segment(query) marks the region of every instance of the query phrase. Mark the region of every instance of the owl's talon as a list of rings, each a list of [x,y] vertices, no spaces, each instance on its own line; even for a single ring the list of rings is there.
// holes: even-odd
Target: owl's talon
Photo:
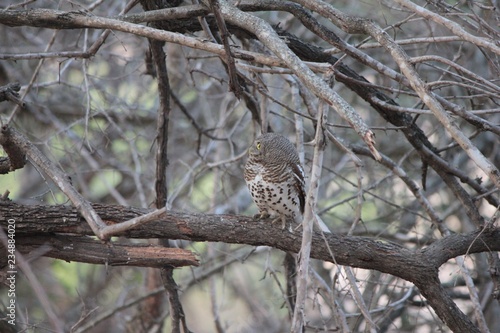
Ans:
[[[273,223],[280,221],[281,219],[282,224],[282,228],[280,229],[284,230],[286,229],[287,221],[285,216],[280,216],[276,218],[271,221],[271,224],[275,224]]]
[[[270,214],[264,213],[258,213],[260,214],[256,214],[252,217],[255,219],[266,219],[270,217]]]
[[[278,217],[274,218],[271,222],[271,224],[273,224],[281,220],[282,222],[282,229],[283,231],[286,227],[286,218]]]

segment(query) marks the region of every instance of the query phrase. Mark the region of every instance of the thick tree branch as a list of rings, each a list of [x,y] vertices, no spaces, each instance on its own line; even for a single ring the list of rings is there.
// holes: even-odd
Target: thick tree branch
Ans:
[[[168,265],[175,267],[188,266],[196,266],[200,263],[191,251],[177,248],[166,248],[162,246],[158,246],[146,244],[128,244],[113,242],[103,242],[89,237],[62,235],[23,235],[21,234],[16,236],[16,249],[22,253],[29,253],[40,248],[44,249],[43,256],[69,261],[116,266],[156,267],[156,268]],[[0,260],[0,266],[7,264],[2,262],[5,257]],[[0,250],[2,253],[6,249],[2,247]]]
[[[325,236],[338,264],[368,269],[374,269],[414,282],[420,278],[412,278],[414,271],[437,269],[443,263],[459,255],[495,251],[500,251],[500,229],[496,227],[464,234],[455,234],[436,241],[431,245],[421,250],[412,251],[397,244],[363,237],[329,234]],[[301,241],[300,235],[283,230],[272,225],[267,220],[257,221],[250,217],[233,215],[216,215],[167,211],[148,223],[122,232],[116,235],[132,238],[163,238],[232,243],[241,244],[270,246],[278,249],[297,253],[300,249]],[[16,219],[16,235],[45,235],[53,233],[67,233],[79,235],[94,235],[91,229],[75,208],[67,206],[33,206],[21,205],[8,201],[0,201],[0,225],[6,229],[8,219]],[[153,210],[113,205],[93,204],[93,207],[107,225],[112,225],[150,212]],[[322,236],[314,232],[311,257],[331,262],[332,259]]]
[[[459,331],[458,327],[466,327],[472,332],[476,332],[472,323],[456,306],[440,285],[437,274],[439,266],[446,261],[459,255],[500,250],[500,228],[489,228],[465,234],[455,234],[436,241],[425,249],[413,251],[391,242],[374,240],[370,238],[332,234],[322,235],[314,233],[312,239],[311,258],[333,262],[329,249],[335,254],[335,262],[342,265],[376,270],[397,276],[415,284],[447,325],[455,331]],[[277,228],[267,221],[256,221],[249,217],[230,215],[193,214],[180,212],[166,212],[146,225],[125,231],[121,236],[136,238],[163,238],[221,242],[254,245],[264,245],[287,251],[299,253],[301,245],[301,239],[298,234]],[[25,206],[6,201],[0,201],[0,225],[6,230],[7,220],[13,218],[16,222],[16,237],[26,237],[33,235],[50,237],[53,233],[67,233],[81,235],[93,235],[92,230],[75,208],[64,206]],[[148,212],[151,210],[96,204],[94,208],[107,224],[118,223]]]
[[[499,199],[495,197],[500,179],[498,168],[498,146],[494,136],[500,132],[490,115],[498,111],[496,97],[498,91],[491,72],[500,71],[492,53],[498,52],[498,45],[488,44],[498,33],[489,29],[491,20],[474,14],[475,8],[453,7],[434,1],[423,11],[404,0],[398,0],[402,7],[408,4],[409,12],[398,12],[394,17],[403,21],[393,22],[392,15],[382,27],[364,18],[346,15],[324,0],[298,0],[294,3],[276,0],[256,0],[226,4],[226,0],[217,0],[214,4],[220,4],[229,11],[217,10],[222,16],[218,19],[239,39],[241,49],[230,44],[231,39],[226,39],[226,48],[188,34],[201,29],[197,16],[208,25],[204,31],[217,31],[216,20],[207,6],[187,6],[118,17],[111,7],[99,9],[100,16],[93,14],[100,2],[91,5],[82,11],[60,12],[52,10],[0,11],[0,27],[7,31],[16,30],[1,24],[56,27],[78,30],[55,32],[48,45],[56,47],[62,52],[27,53],[21,46],[11,55],[7,49],[0,55],[0,59],[27,59],[51,57],[74,57],[88,58],[90,54],[95,54],[111,31],[123,31],[129,36],[135,35],[157,40],[156,45],[168,42],[191,48],[181,63],[191,74],[191,80],[183,80],[183,73],[173,71],[177,88],[197,86],[197,75],[219,79],[223,90],[227,83],[225,75],[220,76],[220,67],[198,66],[198,62],[208,63],[215,57],[234,56],[236,69],[242,68],[245,72],[237,72],[239,83],[244,89],[243,98],[254,98],[255,92],[264,96],[257,108],[248,107],[258,122],[262,113],[271,115],[264,123],[279,121],[274,116],[282,116],[281,112],[270,109],[267,99],[295,114],[296,127],[310,140],[310,128],[300,123],[303,118],[313,120],[317,110],[304,100],[311,117],[299,111],[302,106],[300,102],[288,107],[285,95],[275,98],[286,89],[274,84],[284,79],[283,75],[299,76],[304,73],[312,77],[317,75],[303,70],[299,65],[313,60],[317,67],[331,65],[337,80],[353,91],[355,95],[346,94],[346,99],[359,96],[369,103],[391,125],[380,141],[395,140],[383,145],[385,154],[379,162],[391,170],[383,179],[378,179],[380,164],[367,161],[376,168],[367,170],[363,176],[370,181],[369,187],[363,187],[359,176],[358,198],[367,191],[384,204],[376,207],[378,213],[388,203],[396,213],[402,205],[408,214],[401,215],[398,231],[418,230],[422,233],[409,239],[394,237],[403,243],[397,244],[378,239],[335,235],[320,237],[316,232],[310,235],[311,257],[355,267],[377,270],[391,275],[374,272],[369,285],[375,286],[377,275],[393,281],[403,279],[412,282],[427,299],[424,303],[430,305],[435,312],[453,331],[468,332],[487,331],[486,325],[481,326],[465,316],[453,300],[456,295],[447,295],[437,272],[448,268],[450,264],[442,265],[454,257],[460,268],[463,254],[485,252],[474,261],[480,287],[489,279],[483,258],[488,255],[497,259],[499,231],[493,227],[496,217],[484,204],[497,208]],[[117,235],[133,238],[168,238],[270,246],[290,253],[300,251],[300,231],[292,234],[269,225],[268,221],[254,221],[243,216],[195,214],[128,208],[127,203],[117,202],[123,206],[94,206],[94,212],[105,221],[97,227],[88,226],[81,216],[87,209],[58,206],[28,207],[9,202],[3,203],[0,198],[0,226],[6,218],[15,221],[18,250],[27,244],[31,257],[47,255],[49,249],[53,256],[66,260],[81,252],[87,240],[91,241],[89,253],[84,253],[83,260],[94,260],[98,263],[120,264],[127,255],[126,250],[109,253],[112,243],[102,243],[88,236],[99,232],[99,237]],[[74,170],[74,176],[85,197],[92,196],[95,187],[92,182],[110,165],[119,177],[116,189],[108,187],[113,196],[119,192],[131,198],[138,189],[142,205],[147,208],[145,193],[154,186],[154,167],[144,162],[148,155],[132,141],[127,133],[135,133],[136,123],[120,122],[122,115],[129,116],[128,102],[138,103],[135,98],[127,99],[122,112],[97,107],[92,114],[97,120],[105,116],[110,127],[120,132],[87,136],[89,148],[97,147],[94,157],[102,159],[103,169],[92,167],[90,171],[77,164],[81,160],[78,152],[64,156],[58,161],[64,170]],[[213,181],[218,182],[223,167],[231,178],[241,155],[235,155],[246,143],[247,127],[241,128],[240,106],[234,105],[233,113],[222,114],[226,105],[222,104],[220,119],[229,121],[216,129],[225,142],[216,142],[218,152],[227,141],[228,160],[209,153],[215,146],[209,136],[199,137],[196,164],[192,166],[193,159],[185,152],[193,150],[193,143],[184,139],[188,133],[177,132],[177,127],[168,135],[172,142],[182,142],[182,146],[173,145],[170,158],[185,164],[189,171],[186,177],[176,167],[169,171],[175,179],[194,178],[192,183],[182,181],[171,183],[185,207],[193,202],[197,205],[198,187],[217,168]],[[445,37],[450,42],[467,40],[471,42],[439,44],[455,53],[452,58],[442,50],[437,50],[447,59],[428,56],[410,59],[386,33],[401,27],[413,32],[414,26],[406,26],[413,18],[448,28],[459,37]],[[60,67],[59,82],[39,81],[42,93],[34,104],[28,106],[25,113],[15,115],[27,127],[33,122],[24,122],[24,118],[36,117],[38,121],[51,126],[57,122],[57,133],[73,135],[73,124],[55,119],[47,120],[43,109],[53,109],[53,99],[59,99],[59,93],[53,94],[53,85],[74,84],[68,70],[77,67],[79,60],[67,59]],[[285,27],[297,28],[300,23],[316,36],[339,49],[325,50],[305,41],[311,34],[294,36],[279,28],[260,23],[249,11],[287,11],[295,20]],[[330,207],[348,202],[352,196],[340,201],[327,197],[332,191],[344,192],[343,184],[351,184],[352,170],[343,169],[342,175],[337,173],[346,163],[333,150],[334,154],[324,168],[325,200],[334,201]],[[243,193],[240,182],[222,179],[225,193],[214,189],[210,207],[219,207],[220,195],[238,193],[217,211],[222,212],[243,211],[248,203],[238,196]],[[190,103],[186,103],[199,135],[205,132],[203,128],[215,124],[213,116],[221,104],[209,102],[210,109],[204,113],[204,101],[196,100],[193,110]],[[470,315],[472,307],[481,318],[491,309],[483,301],[492,292],[487,289],[477,291],[469,274],[464,272],[470,292],[459,295],[475,301],[465,307]],[[26,154],[14,143],[10,152],[7,140],[1,143],[6,149],[9,158],[0,159],[0,167],[8,171],[15,165],[23,167]],[[371,35],[354,48],[325,25],[320,23],[326,19],[348,32]],[[165,188],[166,145],[158,140],[158,173],[156,188]],[[451,235],[442,216],[456,216],[463,231],[475,226],[477,232]],[[133,161],[115,153],[114,141],[120,137],[129,143]],[[422,161],[423,186],[418,186],[412,178],[418,177],[418,170],[413,170],[415,153],[419,154]],[[382,52],[365,53],[359,46],[371,38],[377,40]],[[84,65],[85,87],[87,95],[87,113],[94,100],[89,74]],[[118,80],[105,82],[96,78],[96,89],[109,84],[119,92],[131,87]],[[419,217],[427,214],[441,231],[441,237],[425,227]],[[143,1],[157,9],[168,3],[177,6],[180,0]],[[343,54],[357,63],[350,68],[342,63],[342,59],[332,56],[333,52]],[[159,114],[158,134],[166,139],[167,127],[161,118],[169,114]],[[471,158],[486,172],[491,171],[490,180],[484,182]],[[490,269],[493,281],[498,280],[498,262],[492,261]],[[69,45],[63,41],[80,32],[82,37],[77,44]],[[222,92],[209,80],[209,90],[197,91],[197,96],[207,96],[206,91]],[[436,40],[428,36],[413,44],[433,46]],[[157,191],[157,207],[164,207],[166,192]],[[167,287],[175,296],[176,288],[171,275],[165,277]],[[75,109],[67,112],[80,117],[78,99],[71,99]],[[474,72],[477,59],[486,60],[486,67]],[[120,72],[124,66],[108,62],[113,73]],[[43,49],[43,38],[33,43],[31,50]],[[380,121],[375,114],[364,113],[365,121]],[[100,106],[114,105],[116,100],[110,95]],[[104,52],[99,56],[83,63],[105,60],[108,54]],[[311,92],[319,96],[313,82],[301,96]],[[401,107],[390,97],[390,93],[407,106],[413,103],[413,107]],[[41,191],[29,189],[20,198],[36,195]],[[148,126],[147,140],[153,140],[155,128]],[[157,267],[154,259],[143,258],[146,266]],[[165,64],[159,46],[155,62]],[[363,296],[368,301],[373,288],[367,287]],[[53,136],[49,136],[45,144],[53,150]],[[395,181],[393,190],[383,187],[388,181]],[[350,295],[357,291],[357,283],[352,281]],[[367,308],[359,307],[364,315],[373,307],[367,303]],[[356,152],[371,155],[367,148],[359,148]],[[21,29],[29,34],[45,29]],[[69,241],[73,241],[73,251],[59,251],[70,246]],[[165,90],[161,88],[160,100],[165,103]],[[401,73],[389,67],[395,63],[400,67]],[[382,303],[381,297],[375,297],[373,305]],[[408,195],[408,188],[415,197],[398,196],[402,193]],[[124,48],[129,49],[129,43],[121,38]],[[360,208],[356,213],[355,221],[361,219]],[[463,28],[457,26],[453,21],[466,23]],[[407,149],[406,141],[410,143],[415,152]],[[82,52],[65,52],[68,47]],[[102,146],[103,139],[114,145]],[[359,70],[366,71],[365,78],[358,74]],[[367,327],[370,313],[362,324]],[[427,174],[428,165],[436,171]],[[372,70],[382,75],[369,76]],[[422,82],[423,77],[431,78],[429,82]],[[262,53],[245,51],[245,47]],[[283,125],[290,120],[285,114]],[[336,120],[327,126],[338,126]],[[52,176],[52,180],[57,183],[60,178]],[[103,29],[99,39],[99,32],[91,29]],[[236,123],[231,120],[232,116],[239,118]],[[436,5],[436,14],[429,11]],[[71,186],[71,179],[62,178]],[[255,91],[247,90],[244,82]],[[369,144],[372,137],[364,136]],[[137,4],[137,0],[131,0],[129,4]],[[23,8],[20,4],[9,8]],[[151,112],[144,116],[151,120]],[[429,187],[425,188],[426,174]],[[477,147],[468,147],[472,141]],[[170,315],[180,317],[171,310]],[[308,82],[301,77],[301,84]],[[414,246],[416,239],[421,246]],[[209,5],[211,0],[202,0]],[[316,284],[313,278],[309,285]],[[0,139],[7,138],[0,133]],[[391,146],[398,139],[398,145]],[[127,197],[119,195],[122,201]],[[384,235],[393,233],[387,230]],[[160,110],[167,111],[163,105]]]

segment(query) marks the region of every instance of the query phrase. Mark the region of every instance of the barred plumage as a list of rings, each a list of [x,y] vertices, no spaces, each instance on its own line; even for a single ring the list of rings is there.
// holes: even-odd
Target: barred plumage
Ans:
[[[270,216],[275,216],[280,218],[285,229],[287,217],[293,218],[296,222],[301,222],[305,203],[305,191],[304,172],[297,152],[294,146],[288,139],[281,135],[273,133],[268,133],[258,137],[248,151],[248,159],[244,171],[244,177],[253,199],[259,210],[260,216],[262,218]]]

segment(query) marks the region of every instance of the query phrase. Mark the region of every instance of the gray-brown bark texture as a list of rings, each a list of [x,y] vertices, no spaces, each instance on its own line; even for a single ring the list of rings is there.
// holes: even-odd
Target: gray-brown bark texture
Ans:
[[[500,165],[499,7],[496,1],[445,2],[416,0],[350,1],[203,0],[189,5],[178,1],[25,2],[0,5],[0,146],[0,223],[1,279],[6,279],[9,260],[8,240],[15,241],[18,257],[16,330],[36,329],[45,324],[57,332],[123,332],[188,332],[331,332],[409,332],[430,330],[488,333],[500,328],[500,232],[498,224]],[[306,173],[308,197],[302,226],[282,230],[270,220],[250,218],[256,211],[242,177],[247,148],[264,132],[278,132],[295,144]],[[0,318],[5,313],[4,290],[0,289]],[[294,259],[299,263],[297,275],[291,268]],[[283,250],[288,254],[283,268]]]

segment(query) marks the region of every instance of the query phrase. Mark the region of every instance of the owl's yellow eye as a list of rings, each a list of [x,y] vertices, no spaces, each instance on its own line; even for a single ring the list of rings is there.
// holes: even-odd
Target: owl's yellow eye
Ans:
[[[261,143],[259,142],[257,142],[256,145],[257,150],[260,150],[261,148]]]

